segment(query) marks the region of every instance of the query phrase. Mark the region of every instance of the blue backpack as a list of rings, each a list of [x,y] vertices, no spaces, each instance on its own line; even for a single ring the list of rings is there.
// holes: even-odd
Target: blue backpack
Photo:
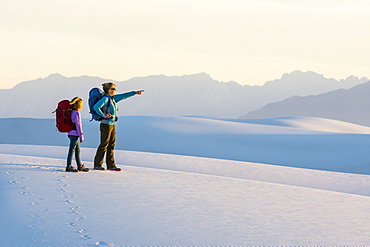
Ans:
[[[89,93],[89,97],[88,101],[90,112],[90,113],[92,116],[91,120],[90,121],[94,120],[96,121],[100,121],[105,118],[96,113],[96,112],[94,109],[94,105],[102,98],[103,98],[105,94],[101,89],[97,88],[92,88]],[[110,104],[110,99],[109,97],[108,108]]]

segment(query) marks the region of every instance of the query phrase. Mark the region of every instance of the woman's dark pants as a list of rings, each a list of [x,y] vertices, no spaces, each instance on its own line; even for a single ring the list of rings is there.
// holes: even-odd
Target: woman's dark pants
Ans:
[[[111,169],[115,167],[116,167],[114,157],[114,151],[116,139],[116,126],[114,125],[110,125],[101,123],[100,126],[100,131],[101,137],[100,144],[96,152],[95,158],[94,161],[94,167],[102,167],[104,156],[106,153],[106,159],[107,169]]]

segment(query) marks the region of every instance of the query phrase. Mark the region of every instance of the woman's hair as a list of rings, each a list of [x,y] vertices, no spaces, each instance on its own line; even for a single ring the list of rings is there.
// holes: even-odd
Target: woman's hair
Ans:
[[[80,97],[76,97],[72,99],[70,103],[73,110],[81,110],[83,107],[83,101]]]
[[[107,82],[102,84],[104,93],[107,94],[108,94],[108,90],[113,87],[115,88],[117,86],[113,83],[111,82]]]

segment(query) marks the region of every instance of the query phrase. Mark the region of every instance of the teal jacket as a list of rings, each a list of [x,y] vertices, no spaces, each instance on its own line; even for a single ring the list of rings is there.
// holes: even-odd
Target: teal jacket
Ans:
[[[101,116],[104,117],[105,113],[111,113],[113,117],[108,119],[103,119],[101,122],[105,124],[112,125],[116,125],[117,121],[118,121],[117,112],[118,110],[117,103],[121,101],[122,100],[126,99],[135,95],[136,93],[135,91],[131,91],[126,93],[114,95],[115,96],[106,95],[101,98],[94,106],[94,110]],[[110,100],[110,105],[109,103]]]

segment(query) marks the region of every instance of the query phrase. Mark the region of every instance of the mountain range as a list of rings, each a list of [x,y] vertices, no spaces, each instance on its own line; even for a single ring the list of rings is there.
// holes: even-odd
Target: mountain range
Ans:
[[[304,96],[306,97],[294,96],[282,101],[268,104],[260,109],[259,110],[250,112],[242,117],[250,119],[271,118],[285,116],[299,116],[322,117],[349,122],[363,125],[370,126],[370,101],[369,97],[370,93],[370,81],[356,86],[349,89],[341,89],[318,95]]]
[[[213,79],[207,74],[203,73],[191,75],[175,76],[160,75],[143,77],[136,77],[122,82],[95,77],[86,76],[74,77],[65,77],[59,74],[52,74],[47,77],[19,83],[13,88],[0,90],[0,116],[4,118],[17,117],[54,118],[52,112],[61,99],[71,99],[77,95],[85,100],[82,116],[86,118],[90,118],[87,103],[89,90],[94,87],[101,87],[102,82],[111,81],[116,82],[118,93],[144,89],[145,93],[141,96],[135,96],[119,104],[119,116],[140,115],[152,115],[201,116],[235,118],[242,116],[249,112],[257,110],[270,103],[281,101],[293,96],[305,96],[322,94],[341,89],[346,89],[365,83],[368,79],[351,76],[343,80],[328,79],[314,72],[307,72],[295,71],[288,74],[284,74],[282,78],[267,82],[262,86],[241,85],[235,82],[221,82]]]

